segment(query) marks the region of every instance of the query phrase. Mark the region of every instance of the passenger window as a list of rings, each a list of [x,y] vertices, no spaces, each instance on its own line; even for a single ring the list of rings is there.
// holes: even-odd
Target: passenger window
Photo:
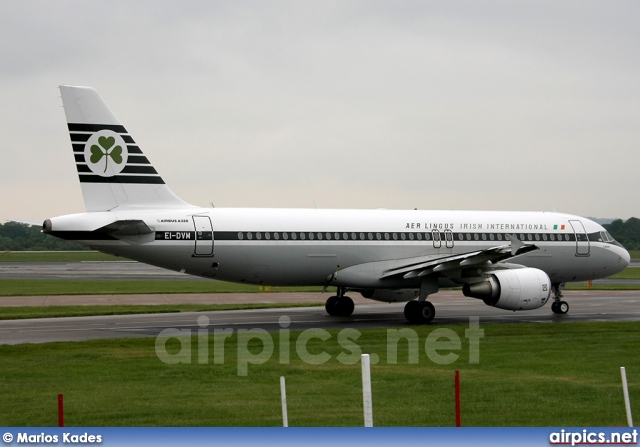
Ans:
[[[238,234],[238,238],[239,240],[243,240],[244,236],[242,232],[239,232]]]

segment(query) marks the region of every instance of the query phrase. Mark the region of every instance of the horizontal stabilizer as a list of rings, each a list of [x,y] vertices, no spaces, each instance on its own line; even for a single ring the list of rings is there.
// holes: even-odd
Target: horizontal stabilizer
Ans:
[[[118,220],[99,229],[98,232],[102,232],[125,242],[133,244],[142,244],[151,242],[155,240],[155,229],[150,227],[143,220]]]

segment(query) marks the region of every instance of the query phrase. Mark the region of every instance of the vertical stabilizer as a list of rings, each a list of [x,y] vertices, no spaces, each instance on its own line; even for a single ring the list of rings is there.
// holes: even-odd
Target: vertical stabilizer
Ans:
[[[90,87],[60,86],[62,98],[78,174],[87,211],[106,211],[115,209],[180,208],[192,206],[179,198],[171,191],[129,134],[96,90]]]

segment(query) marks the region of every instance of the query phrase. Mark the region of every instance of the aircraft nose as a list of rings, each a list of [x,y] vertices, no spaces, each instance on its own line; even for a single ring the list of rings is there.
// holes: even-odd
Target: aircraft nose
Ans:
[[[612,270],[615,270],[611,274],[617,273],[622,271],[628,267],[631,260],[629,252],[621,246],[614,246],[612,252],[613,250],[614,255],[617,255],[617,259],[614,261],[616,265],[612,265]]]
[[[621,253],[620,256],[622,260],[621,262],[625,264],[625,268],[628,267],[631,261],[630,254],[626,249],[622,248],[620,248]]]

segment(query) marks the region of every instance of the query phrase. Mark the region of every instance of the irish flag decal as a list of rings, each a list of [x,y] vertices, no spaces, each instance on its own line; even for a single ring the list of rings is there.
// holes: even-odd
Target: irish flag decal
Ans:
[[[554,225],[554,230],[565,230],[565,225]]]

